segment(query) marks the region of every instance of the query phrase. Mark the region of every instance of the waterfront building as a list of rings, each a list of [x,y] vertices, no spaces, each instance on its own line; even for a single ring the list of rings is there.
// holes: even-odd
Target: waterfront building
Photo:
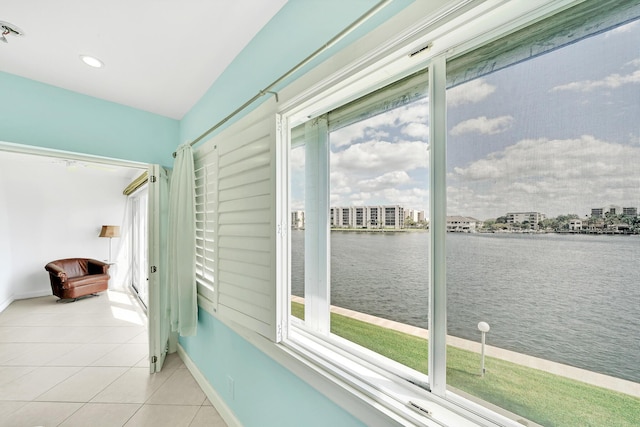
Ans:
[[[637,207],[623,207],[623,212],[621,213],[625,216],[637,217],[638,215],[638,211]]]
[[[401,229],[404,228],[404,208],[398,205],[393,206],[384,206],[384,227],[387,228]]]
[[[292,211],[291,214],[291,228],[294,229],[304,229],[305,225],[305,222],[304,211],[298,210],[300,211]]]
[[[539,222],[546,218],[546,215],[539,212],[510,212],[505,215],[507,218],[507,224],[522,224],[527,222],[533,226],[537,227]]]
[[[447,216],[446,220],[446,232],[464,232],[468,233],[475,232],[481,227],[482,222],[476,219],[471,217],[457,216]]]
[[[532,225],[537,226],[539,222],[546,218],[545,214],[537,212],[513,212],[506,214],[506,222],[509,224],[521,223],[527,222]]]
[[[398,205],[388,205],[384,206],[362,206],[330,207],[330,223],[332,228],[364,228],[368,229],[383,228],[402,229],[404,226],[405,213],[404,208]]]
[[[569,220],[569,229],[573,231],[578,231],[582,229],[582,220],[578,219],[573,219]]]

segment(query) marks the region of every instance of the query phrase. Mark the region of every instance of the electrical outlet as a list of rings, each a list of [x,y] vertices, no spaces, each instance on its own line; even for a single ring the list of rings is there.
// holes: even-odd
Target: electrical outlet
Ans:
[[[227,378],[228,392],[231,399],[232,400],[234,400],[234,380],[231,376],[227,376]]]

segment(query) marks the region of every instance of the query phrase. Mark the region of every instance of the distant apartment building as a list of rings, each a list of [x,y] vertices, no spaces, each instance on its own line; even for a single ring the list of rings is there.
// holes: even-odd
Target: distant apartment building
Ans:
[[[446,221],[446,232],[464,232],[468,233],[475,232],[482,226],[482,222],[476,219],[471,217],[455,216],[447,216]]]
[[[604,209],[602,208],[592,208],[591,211],[591,216],[594,217],[603,217],[604,215]]]
[[[623,210],[621,206],[612,205],[608,205],[610,206],[596,208],[592,208],[591,211],[591,216],[594,217],[604,217],[608,215],[613,215],[622,214]]]
[[[527,222],[532,225],[537,226],[539,222],[540,222],[546,218],[544,214],[537,212],[516,212],[512,213],[506,213],[506,222],[509,224],[519,223],[521,224]]]
[[[591,216],[593,217],[600,218],[613,215],[622,215],[636,217],[638,211],[637,207],[623,207],[615,205],[609,205],[609,206],[591,209]]]
[[[425,212],[421,210],[407,209],[404,210],[405,219],[409,218],[415,222],[416,223],[425,221]]]
[[[364,206],[330,207],[330,219],[331,227],[336,228],[385,228],[400,229],[404,228],[404,218],[405,220],[404,208],[398,205],[390,206]]]
[[[294,229],[304,229],[305,227],[305,218],[304,211],[298,210],[300,211],[292,211],[291,214],[291,228]]]

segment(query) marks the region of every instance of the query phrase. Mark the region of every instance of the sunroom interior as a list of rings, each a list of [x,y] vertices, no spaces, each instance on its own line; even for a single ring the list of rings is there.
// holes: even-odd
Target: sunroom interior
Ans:
[[[98,69],[75,86],[64,79],[51,83],[16,59],[22,43],[30,38],[7,33],[0,50],[12,49],[10,61],[0,63],[0,161],[7,165],[0,173],[0,284],[0,310],[19,299],[49,295],[35,274],[16,264],[10,255],[26,245],[12,233],[10,188],[21,180],[10,159],[32,153],[50,156],[45,168],[69,167],[91,158],[120,169],[109,185],[121,188],[147,169],[152,181],[168,182],[178,146],[193,146],[196,282],[189,285],[197,299],[197,332],[166,340],[169,318],[161,300],[165,278],[150,282],[149,323],[159,358],[176,351],[228,426],[409,426],[634,425],[640,424],[640,375],[636,363],[639,290],[626,286],[638,276],[631,268],[604,268],[624,257],[629,266],[640,262],[638,207],[640,203],[640,128],[639,1],[551,0],[520,1],[484,0],[285,1],[251,12],[257,1],[241,2],[251,20],[253,33],[228,55],[225,67],[203,87],[189,86],[189,72],[199,79],[200,71],[176,72],[167,86],[150,87],[139,78],[147,99],[105,91]],[[548,276],[521,260],[531,254],[568,285],[556,312],[550,309],[560,284],[511,295],[498,287],[500,275],[531,289],[527,276],[541,281]],[[610,252],[603,244],[617,247],[598,270],[608,272],[611,294],[578,292],[572,282],[589,283],[590,254]],[[496,265],[534,238],[564,253],[555,257],[545,245],[534,254],[529,246],[507,266]],[[164,257],[163,222],[149,227],[150,246]],[[195,16],[198,8],[186,5],[183,18],[204,27],[221,16]],[[587,329],[591,309],[595,316],[615,316],[616,333],[606,325]],[[465,235],[447,232],[452,216],[479,230]],[[460,271],[475,263],[487,275],[474,291],[476,273],[459,280]],[[626,215],[595,217],[593,207],[621,205]],[[521,210],[537,214],[517,225],[499,219]],[[36,234],[50,236],[49,218],[34,216]],[[131,12],[142,22],[146,6],[162,9],[163,3],[142,2]],[[104,208],[117,217],[126,203],[116,196]],[[14,5],[15,15],[0,17],[19,26],[25,9]],[[148,211],[158,210],[159,193],[150,190]],[[100,255],[107,243],[96,238],[88,245]],[[136,94],[135,82],[125,81],[117,90]],[[85,228],[100,226],[104,217],[92,212],[93,225],[80,221]],[[125,14],[126,2],[103,4]],[[395,282],[417,282],[407,292]],[[493,316],[514,306],[510,317]],[[458,318],[469,322],[468,330],[459,329]],[[500,249],[505,251],[499,260],[488,256]],[[201,42],[217,49],[220,39]],[[537,325],[545,331],[526,339]],[[545,223],[538,210],[557,221]],[[65,1],[71,15],[77,2]],[[186,96],[170,104],[182,88]],[[611,311],[600,311],[603,297]],[[588,300],[584,313],[574,307]],[[496,302],[491,289],[505,297]],[[569,266],[552,263],[565,257]],[[77,49],[91,49],[77,39]],[[160,66],[171,69],[171,57]],[[489,342],[485,370],[485,337]]]

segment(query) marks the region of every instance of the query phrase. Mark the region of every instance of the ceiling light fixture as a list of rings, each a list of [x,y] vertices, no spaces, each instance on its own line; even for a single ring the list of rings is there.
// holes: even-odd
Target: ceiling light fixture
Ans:
[[[14,25],[10,23],[4,21],[0,21],[0,41],[5,43],[9,43],[6,37],[8,35],[21,36],[25,35],[23,31]]]
[[[104,67],[104,63],[98,59],[92,56],[88,55],[80,55],[80,59],[87,65],[96,68],[100,68]]]

